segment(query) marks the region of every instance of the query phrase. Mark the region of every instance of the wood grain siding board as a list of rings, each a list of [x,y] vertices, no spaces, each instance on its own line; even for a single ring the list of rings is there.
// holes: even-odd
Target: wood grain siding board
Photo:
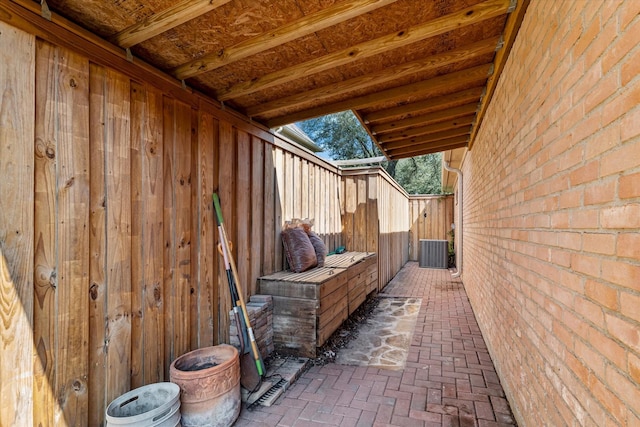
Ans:
[[[164,377],[164,340],[162,282],[163,272],[162,221],[163,199],[162,183],[163,165],[162,118],[162,93],[150,86],[132,82],[131,86],[132,198],[132,364],[132,387],[162,381]]]
[[[192,286],[195,290],[191,297],[195,300],[190,314],[192,319],[191,348],[199,348],[214,345],[217,334],[214,329],[217,324],[216,314],[217,302],[217,266],[218,254],[216,248],[217,227],[215,221],[212,200],[212,195],[214,191],[214,175],[215,171],[214,154],[217,137],[217,124],[215,120],[210,114],[200,111],[196,116],[197,137],[192,146],[192,169],[194,174],[192,182],[193,202],[192,263]]]
[[[367,188],[367,198],[366,205],[367,217],[366,240],[367,244],[366,251],[371,252],[378,253],[379,249],[378,245],[379,225],[378,205],[377,194],[378,183],[375,176],[367,176],[368,183]]]
[[[175,196],[176,268],[176,299],[175,328],[174,333],[176,357],[190,351],[191,333],[189,322],[190,297],[192,289],[191,264],[191,177],[192,107],[181,102],[176,102],[175,129]]]
[[[269,144],[265,144],[264,150],[264,181],[263,210],[264,214],[263,219],[263,243],[262,266],[263,270],[261,275],[267,275],[275,272],[275,252],[277,251],[275,233],[275,207],[276,183],[274,157],[275,148]],[[259,287],[256,291],[260,292]]]
[[[56,333],[55,317],[57,294],[56,288],[57,284],[57,230],[55,226],[57,210],[56,192],[57,188],[56,165],[57,144],[54,125],[55,113],[51,107],[56,105],[56,67],[59,49],[45,42],[36,41],[36,75],[40,76],[41,83],[36,86],[35,133],[35,175],[34,190],[35,194],[34,231],[35,241],[34,266],[35,270],[34,283],[34,341],[38,354],[34,369],[34,424],[52,425],[56,408],[54,392],[55,377]],[[51,102],[44,101],[51,98]]]
[[[354,219],[355,223],[354,231],[355,235],[354,239],[355,243],[353,250],[362,251],[366,251],[366,245],[367,247],[366,239],[367,223],[368,217],[366,213],[367,201],[367,187],[368,181],[366,176],[360,176],[355,180],[357,181],[356,212]]]
[[[275,238],[275,271],[283,270],[285,266],[285,262],[282,247],[282,240],[281,233],[285,214],[284,199],[285,186],[284,175],[284,153],[281,149],[277,148],[273,152],[274,156],[275,176],[275,209],[274,222],[275,228],[274,232]]]
[[[62,419],[71,424],[82,424],[87,422],[88,412],[87,402],[88,354],[88,326],[85,320],[88,316],[88,292],[89,288],[88,265],[89,236],[88,232],[89,212],[89,65],[86,59],[65,49],[60,49],[56,66],[57,70],[56,98],[53,104],[55,125],[49,128],[55,133],[49,137],[56,141],[56,182],[55,195],[57,208],[56,217],[57,238],[55,251],[57,260],[56,319],[55,395],[61,413],[53,418]]]
[[[34,125],[33,116],[35,109],[35,37],[0,23],[0,59],[3,65],[0,69],[0,81],[3,85],[0,94],[0,167],[3,172],[0,188],[3,196],[0,200],[0,288],[0,345],[3,361],[0,365],[0,395],[3,401],[0,407],[0,425],[32,425],[34,420],[34,403],[31,397],[34,384],[34,350],[32,333],[34,294]]]
[[[130,389],[131,319],[131,238],[130,133],[130,80],[123,75],[107,69],[105,79],[107,90],[105,97],[105,173],[104,177],[106,198],[106,284],[106,324],[106,400],[109,402]]]
[[[199,169],[199,141],[198,137],[199,131],[199,111],[192,108],[191,113],[190,134],[191,138],[189,149],[191,174],[190,197],[191,201],[190,206],[190,235],[193,239],[189,245],[190,251],[190,264],[189,307],[187,312],[189,333],[189,349],[197,349],[199,341],[199,315],[200,293],[200,278],[199,271],[200,261],[198,255],[200,248],[200,218],[203,209],[202,202],[198,196],[201,184],[201,172]]]
[[[251,172],[251,193],[250,197],[251,205],[251,231],[249,251],[251,254],[249,260],[251,267],[247,285],[248,295],[253,295],[258,293],[257,286],[257,280],[262,274],[262,253],[268,250],[263,241],[263,231],[265,222],[264,199],[266,193],[265,188],[266,184],[264,167],[265,157],[265,145],[263,141],[256,137],[251,137],[251,157],[252,161]]]
[[[146,112],[145,91],[142,85],[132,81],[130,86],[131,118],[131,207],[132,211],[131,236],[131,341],[137,344],[131,347],[131,387],[136,388],[144,385],[144,347],[145,343],[144,330],[145,313],[143,305],[145,289],[143,267],[146,250],[143,246],[143,237],[144,221],[146,217],[146,206],[143,202],[143,180],[144,175],[142,161],[142,150],[145,128]]]
[[[175,291],[176,283],[176,263],[175,248],[176,244],[175,221],[175,188],[174,129],[175,101],[163,95],[163,186],[164,198],[163,211],[163,262],[164,266],[163,285],[163,293],[165,356],[164,377],[169,379],[169,367],[165,361],[171,361],[178,357],[175,351],[175,344],[174,340],[176,301]]]
[[[315,223],[317,218],[317,206],[318,204],[316,200],[316,169],[313,163],[309,162],[307,168],[307,189],[308,187],[307,201],[308,205],[307,216],[314,221],[314,227],[311,229],[315,232],[317,231],[317,227],[315,227]]]
[[[106,356],[107,352],[106,327],[107,312],[106,299],[107,295],[106,254],[107,237],[106,232],[106,206],[107,202],[105,181],[106,109],[106,69],[98,65],[90,64],[90,161],[91,167],[90,190],[90,260],[89,271],[90,283],[89,294],[90,298],[89,311],[89,361],[90,365],[89,386],[89,425],[100,425],[103,420],[103,414],[107,404],[106,397]]]
[[[300,196],[301,202],[301,209],[300,214],[301,218],[310,218],[309,211],[309,163],[305,160],[301,160],[301,192]]]
[[[292,218],[303,218],[302,213],[302,193],[305,191],[302,187],[301,171],[302,173],[301,164],[301,159],[297,156],[293,156],[292,171],[293,179],[292,183],[293,187],[293,194],[294,198],[293,203],[293,209]]]
[[[236,284],[243,290],[245,302],[248,298],[248,293],[250,289],[251,267],[251,257],[252,247],[250,239],[251,237],[251,221],[253,213],[251,207],[251,176],[252,156],[250,136],[246,132],[238,131],[236,145],[237,153],[236,176],[236,188],[233,200],[229,200],[227,203],[234,201],[235,206],[234,215],[236,227],[236,238],[231,237],[236,253],[235,259],[240,283]]]
[[[165,378],[169,377],[169,364],[176,358],[190,350],[189,312],[191,288],[191,210],[191,109],[189,105],[164,97],[164,224],[165,246],[164,256],[165,270],[164,290],[165,296]]]
[[[288,221],[295,217],[295,180],[294,159],[293,153],[288,152],[284,152],[284,180],[285,190],[283,195],[285,203],[284,212],[284,222]]]
[[[235,231],[233,214],[235,213],[234,205],[235,185],[236,151],[236,137],[235,130],[230,123],[224,121],[220,121],[219,126],[219,145],[218,192],[220,199],[225,228],[230,239],[233,239]],[[229,318],[228,314],[232,307],[224,263],[219,261],[218,275],[219,285],[219,312],[218,316],[219,322],[218,334],[220,342],[229,342]],[[237,250],[237,246],[234,246],[234,250]]]

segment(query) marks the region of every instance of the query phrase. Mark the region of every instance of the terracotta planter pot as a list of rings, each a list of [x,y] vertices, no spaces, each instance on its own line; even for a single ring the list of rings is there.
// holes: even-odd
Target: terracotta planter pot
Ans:
[[[239,415],[241,407],[239,354],[236,348],[222,343],[222,345],[203,348],[185,354],[174,360],[170,367],[170,380],[180,386],[181,392],[181,399],[182,427],[200,426],[225,427],[233,424]]]

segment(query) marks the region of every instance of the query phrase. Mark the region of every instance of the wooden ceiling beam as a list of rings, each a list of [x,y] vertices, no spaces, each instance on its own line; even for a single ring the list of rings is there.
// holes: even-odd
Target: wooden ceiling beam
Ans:
[[[454,13],[446,15],[428,22],[424,24],[412,27],[343,49],[318,58],[237,84],[227,89],[223,89],[217,92],[218,99],[223,101],[239,97],[314,74],[318,73],[365,58],[395,49],[466,26],[487,20],[507,13],[511,0],[488,0]],[[177,74],[177,78],[184,78]]]
[[[416,151],[403,153],[389,154],[386,156],[391,160],[397,160],[405,158],[415,157],[444,151],[451,150],[458,148],[462,148],[467,146],[469,142],[461,142],[459,143],[446,145],[441,147],[425,146],[425,148],[416,149]]]
[[[173,70],[173,74],[179,79],[187,79],[216,69],[231,63],[313,33],[364,14],[397,1],[398,0],[348,0],[296,20],[288,24],[268,32],[241,42],[237,44],[206,55],[202,57],[179,66]]]
[[[200,16],[217,8],[229,2],[231,0],[184,0],[160,12],[150,16],[142,21],[126,28],[111,37],[110,41],[123,48],[128,48],[142,42]]]
[[[386,123],[371,127],[371,131],[375,135],[396,131],[414,126],[423,126],[431,123],[435,123],[476,113],[478,105],[477,103],[473,103],[457,107],[433,112],[425,115],[417,116],[407,119]]]
[[[411,133],[405,132],[397,132],[380,135],[374,138],[381,144],[408,138],[419,135],[423,135],[441,132],[466,126],[472,125],[475,119],[475,114],[470,115],[433,124],[410,129]]]
[[[362,115],[363,123],[369,125],[376,122],[386,121],[390,119],[399,118],[408,115],[414,115],[420,113],[425,114],[432,111],[459,106],[475,101],[479,101],[485,87],[480,86],[450,94],[427,99],[422,101],[406,104],[400,106],[377,111]]]
[[[435,141],[463,135],[469,135],[471,131],[471,127],[469,123],[468,125],[433,133],[427,134],[410,135],[403,139],[389,142],[380,142],[381,146],[387,149],[401,148],[406,146],[411,145]]]
[[[438,151],[442,151],[453,145],[462,144],[468,144],[469,134],[460,136],[444,139],[438,141],[428,142],[420,144],[415,144],[395,149],[385,149],[385,151],[391,158],[399,155],[406,155],[419,152],[425,149],[438,149]]]
[[[450,88],[454,86],[485,81],[491,69],[491,63],[482,65],[403,86],[392,88],[375,93],[320,106],[267,120],[267,125],[271,128],[312,118],[347,110],[365,108],[372,105],[404,99],[408,96],[428,96]]]
[[[357,77],[333,84],[289,96],[249,108],[245,111],[249,117],[263,116],[283,109],[287,109],[311,102],[316,102],[323,99],[340,95],[402,78],[419,73],[436,69],[443,66],[495,52],[499,37],[494,37],[466,45],[453,50],[434,55],[418,60],[406,63],[366,75]],[[480,92],[477,97],[479,100]]]

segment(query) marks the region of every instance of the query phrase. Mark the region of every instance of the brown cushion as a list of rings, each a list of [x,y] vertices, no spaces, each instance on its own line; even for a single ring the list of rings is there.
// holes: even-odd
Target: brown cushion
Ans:
[[[317,259],[315,250],[306,232],[301,227],[294,227],[290,228],[286,228],[281,232],[285,254],[291,270],[298,273],[312,268],[317,265]]]
[[[311,243],[315,251],[317,262],[317,267],[323,267],[324,265],[327,252],[326,246],[323,240],[312,231],[309,230],[307,233],[309,237]]]

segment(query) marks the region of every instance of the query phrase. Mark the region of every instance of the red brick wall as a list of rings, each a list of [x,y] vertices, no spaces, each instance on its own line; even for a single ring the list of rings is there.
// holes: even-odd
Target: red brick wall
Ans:
[[[530,6],[475,144],[463,162],[465,193],[464,282],[520,426],[605,425],[640,425],[640,76],[640,1],[604,0],[533,0]]]

